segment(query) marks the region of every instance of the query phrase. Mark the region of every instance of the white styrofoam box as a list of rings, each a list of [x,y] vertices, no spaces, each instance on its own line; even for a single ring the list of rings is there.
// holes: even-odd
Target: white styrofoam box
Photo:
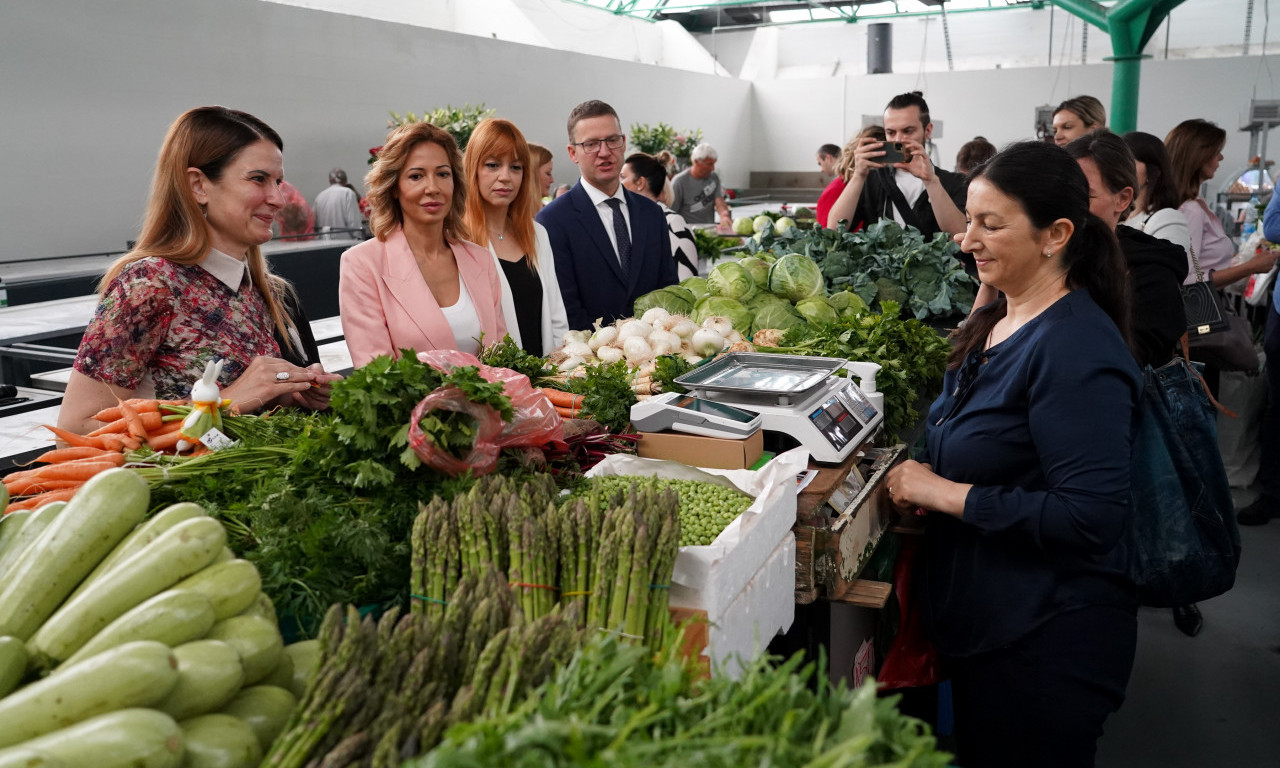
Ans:
[[[753,659],[764,651],[772,637],[791,628],[795,612],[794,586],[795,582],[795,537],[789,530],[761,567],[718,619],[711,622],[707,654],[711,658],[713,674],[723,674],[733,678],[740,676],[742,661]]]
[[[681,546],[675,563],[670,600],[671,606],[705,611],[714,622],[733,601],[795,523],[797,503],[797,475],[807,469],[809,454],[804,448],[796,448],[778,455],[759,470],[731,470],[694,468],[677,462],[622,455],[610,456],[589,471],[586,476],[639,475],[713,482],[738,489],[754,498],[752,505],[725,528],[709,546]]]

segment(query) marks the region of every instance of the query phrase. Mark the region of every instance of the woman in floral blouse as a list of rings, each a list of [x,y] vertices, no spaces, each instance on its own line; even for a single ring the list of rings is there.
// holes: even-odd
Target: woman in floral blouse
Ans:
[[[83,433],[100,425],[90,417],[121,397],[185,398],[210,360],[226,360],[218,383],[234,407],[245,412],[283,403],[318,409],[328,406],[329,382],[341,378],[309,362],[299,331],[285,303],[294,300],[287,282],[270,274],[258,246],[271,238],[272,221],[284,202],[279,186],[283,182],[282,141],[277,132],[250,114],[221,107],[200,107],[182,114],[170,128],[161,149],[139,244],[109,268],[100,285],[101,302],[82,339],[58,420],[63,428]]]

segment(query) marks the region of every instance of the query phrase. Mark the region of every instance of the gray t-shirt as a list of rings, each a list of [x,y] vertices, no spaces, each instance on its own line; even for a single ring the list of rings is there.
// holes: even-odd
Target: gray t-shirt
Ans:
[[[699,179],[693,177],[690,169],[678,173],[671,181],[673,194],[672,210],[678,213],[689,223],[703,224],[716,222],[715,199],[724,195],[719,177],[713,170],[707,178]]]

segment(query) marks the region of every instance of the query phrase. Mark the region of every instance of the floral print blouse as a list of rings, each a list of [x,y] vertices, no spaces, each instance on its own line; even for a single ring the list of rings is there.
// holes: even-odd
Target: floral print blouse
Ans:
[[[148,379],[154,386],[154,396],[163,399],[186,398],[194,381],[201,377],[208,360],[226,359],[218,384],[224,388],[238,378],[256,356],[281,354],[272,332],[274,327],[268,307],[245,269],[238,288],[234,290],[201,265],[180,265],[158,257],[147,257],[127,266],[105,291],[81,341],[73,368],[85,376],[144,394]]]

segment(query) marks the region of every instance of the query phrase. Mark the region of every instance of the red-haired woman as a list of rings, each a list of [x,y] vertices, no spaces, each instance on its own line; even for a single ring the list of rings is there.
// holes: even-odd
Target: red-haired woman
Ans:
[[[465,155],[464,170],[467,188],[465,223],[472,241],[489,247],[498,271],[501,287],[501,302],[507,333],[530,354],[544,356],[559,347],[569,326],[555,271],[555,264],[546,230],[533,219],[539,208],[539,182],[530,147],[517,127],[508,120],[488,119],[480,123],[470,137]]]

